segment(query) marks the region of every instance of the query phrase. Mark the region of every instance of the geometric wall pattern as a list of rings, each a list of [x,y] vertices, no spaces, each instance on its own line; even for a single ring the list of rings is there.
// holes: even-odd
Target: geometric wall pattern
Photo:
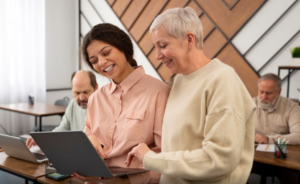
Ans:
[[[190,6],[196,11],[203,25],[204,37],[204,53],[210,58],[216,57],[234,68],[246,86],[251,96],[257,96],[257,81],[259,76],[267,72],[277,73],[278,65],[283,65],[277,59],[283,55],[286,55],[286,51],[288,46],[300,44],[298,40],[300,38],[299,34],[300,26],[296,25],[294,30],[287,26],[281,26],[285,22],[291,22],[285,17],[294,16],[293,12],[299,12],[300,5],[299,1],[287,0],[285,2],[258,0],[215,0],[211,1],[205,0],[161,0],[157,1],[145,0],[105,0],[111,8],[152,65],[163,80],[169,79],[172,75],[167,68],[155,59],[155,50],[151,41],[151,37],[149,30],[150,24],[157,15],[172,7],[181,7]],[[274,30],[283,29],[282,27],[288,27],[287,32],[291,32],[281,37],[277,37],[279,41],[274,44],[274,37],[271,42],[267,41],[272,34],[274,34]],[[275,49],[260,48],[262,45],[271,43]],[[253,28],[257,19],[261,22],[267,21],[266,23]],[[102,14],[99,7],[94,9],[97,14]],[[95,5],[97,1],[89,0],[83,0]],[[262,14],[269,11],[270,16]],[[282,80],[287,73],[283,73]],[[272,11],[277,14],[272,16]],[[264,49],[266,53],[260,53]],[[278,6],[275,10],[274,11],[274,6]],[[258,31],[265,30],[262,32]]]
[[[138,44],[148,58],[163,80],[169,79],[172,75],[166,67],[167,66],[161,64],[161,61],[157,61],[155,57],[155,50],[151,42],[151,36],[149,32],[150,25],[154,18],[159,14],[170,8],[190,6],[197,12],[200,19],[202,21],[204,33],[204,53],[210,58],[218,57],[222,61],[233,67],[246,85],[250,93],[254,95],[257,91],[257,87],[256,83],[258,79],[258,75],[238,51],[231,42],[231,40],[234,36],[253,14],[261,7],[265,0],[258,0],[254,1],[250,0],[216,0],[212,1],[202,0],[169,0],[152,1],[144,0],[140,1],[126,0],[107,0],[107,1],[133,38]]]

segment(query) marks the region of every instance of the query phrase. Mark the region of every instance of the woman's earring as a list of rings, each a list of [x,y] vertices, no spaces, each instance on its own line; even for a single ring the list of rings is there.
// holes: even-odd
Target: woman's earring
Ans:
[[[192,37],[188,36],[188,51],[191,52],[191,44],[190,46],[191,42],[191,38]]]

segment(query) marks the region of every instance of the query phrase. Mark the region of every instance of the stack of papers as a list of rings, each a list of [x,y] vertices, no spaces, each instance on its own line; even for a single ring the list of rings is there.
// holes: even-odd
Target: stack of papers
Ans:
[[[256,151],[270,152],[274,152],[275,148],[275,144],[258,144],[257,149],[256,147]]]

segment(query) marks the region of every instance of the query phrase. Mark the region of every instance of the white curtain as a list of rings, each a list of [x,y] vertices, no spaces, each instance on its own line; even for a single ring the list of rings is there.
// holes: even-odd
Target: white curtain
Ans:
[[[28,102],[28,95],[33,95],[35,102],[44,102],[46,94],[45,65],[45,4],[44,0],[0,0],[0,104]],[[34,118],[31,116],[0,110],[0,125],[6,129],[9,134],[18,135],[30,132],[34,123]],[[4,132],[0,126],[0,133]]]

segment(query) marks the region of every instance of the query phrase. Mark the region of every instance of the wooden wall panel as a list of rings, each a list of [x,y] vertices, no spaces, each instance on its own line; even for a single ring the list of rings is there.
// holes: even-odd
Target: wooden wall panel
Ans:
[[[117,16],[120,17],[124,11],[127,6],[128,6],[131,1],[132,0],[124,0],[120,1],[116,1],[112,7]]]
[[[216,29],[215,29],[207,39],[204,43],[204,49],[203,49],[205,54],[208,58],[213,59],[213,57],[225,44],[227,42],[223,35]]]
[[[240,62],[244,60],[243,59],[233,47],[231,44],[228,44],[218,56],[217,54],[217,58],[221,60],[223,62],[233,67],[239,76],[243,81],[249,92],[252,96],[253,97],[257,95],[258,90],[257,83],[259,78],[251,69],[246,62]]]
[[[140,41],[139,46],[140,44],[140,47],[146,56],[147,55],[148,55],[152,48],[153,48],[152,39],[151,35],[149,31],[147,31],[145,35]]]
[[[227,9],[236,1],[227,1],[227,3],[225,3],[229,6],[227,7],[222,0],[213,0],[209,1],[205,0],[196,0],[201,7],[205,11],[224,33],[227,37],[227,38],[231,38],[236,32],[259,7],[263,2],[265,0],[239,0],[236,4],[232,9]]]
[[[160,60],[156,60],[156,49],[153,49],[150,53],[148,57],[148,58],[152,64],[154,68],[158,68],[161,63],[161,61]]]
[[[130,28],[140,13],[147,4],[150,1],[148,0],[134,0],[136,1],[132,1],[132,2],[125,13],[124,14],[121,19],[121,20],[126,28],[129,29],[131,29]]]
[[[118,16],[133,38],[147,57],[149,61],[164,81],[168,80],[172,75],[166,66],[161,64],[161,61],[157,61],[155,56],[156,52],[153,46],[150,33],[149,32],[149,27],[155,17],[169,8],[190,6],[196,11],[203,25],[204,37],[204,53],[210,58],[219,57],[220,60],[228,64],[234,68],[245,84],[252,96],[257,95],[257,86],[258,74],[248,63],[245,57],[240,54],[231,43],[232,36],[236,34],[239,30],[251,17],[263,4],[265,0],[181,0],[107,0],[116,14]]]
[[[164,81],[167,81],[172,75],[172,74],[168,68],[167,69],[166,65],[161,65],[161,67],[159,67],[158,72]]]
[[[187,2],[188,4],[188,0],[174,1],[170,0],[167,5],[166,5],[161,13],[162,13],[168,9],[178,7],[184,7]]]
[[[158,1],[150,1],[149,3],[135,23],[130,31],[130,33],[134,39],[135,41],[139,41],[140,39],[143,35],[145,31],[146,31],[153,20],[165,5],[167,2],[167,0],[160,0]]]
[[[151,39],[151,35],[148,30],[147,33],[143,36],[145,37],[141,38],[140,43],[141,44],[139,44],[141,48],[145,55],[148,55],[151,50],[152,48],[153,50],[153,45]],[[187,2],[188,4],[188,0],[183,0],[181,1],[170,1],[165,7],[162,12],[163,12],[168,9],[171,8],[177,7],[181,7],[185,5]],[[151,21],[150,25],[152,23]],[[155,61],[154,61],[155,63],[157,62]]]
[[[147,32],[142,39],[141,39],[139,44],[145,55],[148,55],[151,50],[152,48],[153,50],[153,45],[151,39],[151,35],[148,30]],[[162,11],[163,12],[167,10],[168,9],[176,7],[182,7],[189,2],[187,1],[189,0],[184,0],[180,1],[171,1],[166,5]],[[150,25],[152,23],[151,21]]]
[[[115,1],[116,0],[106,0],[111,7]]]
[[[203,14],[200,18],[203,28],[203,37],[205,38],[215,27],[212,23],[208,18],[207,16]]]
[[[223,0],[228,6],[233,4],[238,1],[236,0]]]
[[[186,5],[189,7],[193,8],[196,12],[199,17],[203,12],[202,11],[197,4],[193,1],[188,1],[190,2]]]

